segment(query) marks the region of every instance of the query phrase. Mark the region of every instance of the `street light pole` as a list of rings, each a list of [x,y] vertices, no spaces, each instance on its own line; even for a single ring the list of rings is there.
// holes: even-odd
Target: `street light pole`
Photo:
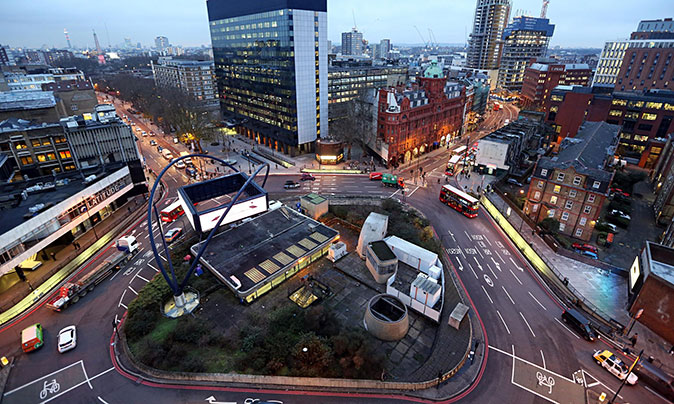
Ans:
[[[608,404],[612,404],[614,403],[616,398],[618,397],[619,393],[625,384],[627,380],[628,376],[629,376],[633,369],[640,359],[641,355],[642,355],[644,350],[642,349],[631,366],[630,367],[625,377],[622,381],[621,385],[620,385],[612,399],[610,400]]]

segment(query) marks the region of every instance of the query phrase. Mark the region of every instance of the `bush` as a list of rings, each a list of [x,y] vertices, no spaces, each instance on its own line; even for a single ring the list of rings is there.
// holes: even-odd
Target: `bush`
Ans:
[[[137,341],[148,334],[153,330],[160,315],[158,307],[141,310],[136,310],[132,315],[130,310],[127,319],[124,324],[124,331],[130,342]]]
[[[557,234],[559,230],[559,222],[557,219],[551,218],[544,218],[539,224],[540,227],[546,232],[550,234]]]
[[[560,234],[554,234],[555,239],[563,248],[568,249],[572,249],[572,245],[573,243],[569,238],[564,235]]]

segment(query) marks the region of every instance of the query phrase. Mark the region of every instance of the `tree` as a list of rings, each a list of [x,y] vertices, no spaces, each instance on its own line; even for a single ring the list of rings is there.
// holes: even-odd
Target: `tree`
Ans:
[[[365,90],[360,92],[354,99],[345,103],[340,107],[335,109],[335,115],[332,119],[329,130],[331,136],[343,142],[347,148],[347,160],[351,160],[351,149],[354,144],[359,145],[363,151],[368,145],[372,144],[376,136],[373,124],[376,96],[376,90]]]
[[[539,226],[547,232],[547,233],[554,234],[558,233],[559,229],[559,224],[560,224],[558,220],[553,218],[544,218],[539,224]]]

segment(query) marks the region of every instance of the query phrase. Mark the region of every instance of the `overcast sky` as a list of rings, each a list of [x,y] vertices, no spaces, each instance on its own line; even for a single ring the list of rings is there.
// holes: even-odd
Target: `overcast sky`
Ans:
[[[211,45],[205,0],[96,0],[2,0],[3,5],[0,20],[0,44],[14,46],[38,47],[45,46],[62,48],[66,45],[63,29],[68,28],[73,46],[93,46],[92,28],[96,30],[102,46],[121,44],[126,37],[145,46],[152,45],[155,37],[159,35],[167,36],[172,44],[187,46]],[[433,32],[438,43],[461,43],[465,41],[465,32],[470,33],[476,0],[328,0],[328,38],[336,44],[341,42],[341,32],[350,30],[354,26],[353,13],[358,28],[370,42],[377,42],[383,38],[390,38],[393,43],[421,43],[416,27],[427,42],[430,28]],[[556,27],[550,46],[577,47],[602,47],[605,41],[628,37],[640,20],[670,17],[674,15],[673,0],[551,0],[547,16]],[[512,16],[523,10],[529,15],[539,16],[542,0],[514,0]],[[247,1],[243,0],[220,0],[225,1]]]

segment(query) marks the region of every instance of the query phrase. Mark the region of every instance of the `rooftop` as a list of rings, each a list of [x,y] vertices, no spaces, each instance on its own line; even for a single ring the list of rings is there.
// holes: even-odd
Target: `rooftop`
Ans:
[[[322,203],[326,201],[327,200],[323,197],[319,195],[314,193],[311,193],[300,197],[303,199],[312,204],[317,205]]]
[[[386,261],[395,259],[396,257],[388,245],[382,240],[378,240],[380,241],[375,241],[369,244],[372,250],[380,261]]]
[[[31,121],[26,120],[17,118],[9,118],[5,120],[0,122],[0,133],[7,132],[24,131],[43,128],[59,127],[59,123],[50,123]]]
[[[231,228],[213,237],[200,261],[219,279],[239,294],[247,294],[269,280],[283,274],[283,269],[294,265],[315,250],[329,243],[337,236],[338,232],[320,223],[284,206],[277,209],[269,211],[237,227]],[[190,247],[195,255],[203,242]]]
[[[653,274],[661,278],[670,284],[674,286],[674,248],[669,247],[647,241],[646,246],[648,250],[651,261],[650,269]]]
[[[0,111],[23,110],[50,108],[56,106],[56,101],[53,92],[37,90],[33,91],[25,91],[12,91],[0,92]]]

